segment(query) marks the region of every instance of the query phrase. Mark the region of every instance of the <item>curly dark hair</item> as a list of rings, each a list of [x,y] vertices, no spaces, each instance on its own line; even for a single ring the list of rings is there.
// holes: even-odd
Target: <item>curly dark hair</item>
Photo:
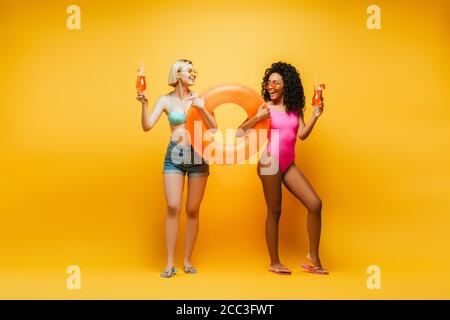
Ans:
[[[270,75],[273,73],[277,73],[281,75],[283,79],[284,85],[284,102],[286,106],[287,111],[296,111],[303,112],[305,104],[305,99],[303,86],[300,77],[300,75],[296,68],[290,64],[280,61],[279,62],[273,63],[270,68],[266,69],[261,86],[261,93],[265,101],[270,101],[269,92],[266,90],[265,85],[269,79]]]

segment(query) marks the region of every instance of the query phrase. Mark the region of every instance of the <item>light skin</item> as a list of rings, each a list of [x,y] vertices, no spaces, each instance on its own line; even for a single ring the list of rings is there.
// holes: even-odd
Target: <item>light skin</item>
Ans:
[[[319,248],[321,228],[321,215],[322,201],[314,190],[310,183],[296,165],[292,164],[283,174],[279,171],[274,175],[265,175],[261,174],[261,168],[270,166],[270,163],[265,163],[259,162],[257,170],[261,181],[267,207],[267,215],[265,229],[267,246],[270,258],[270,263],[269,270],[287,272],[291,271],[281,263],[278,251],[279,225],[279,221],[281,213],[281,202],[282,196],[281,187],[282,183],[308,210],[307,225],[310,247],[307,257],[316,267],[323,268],[319,256]],[[245,131],[253,127],[257,122],[270,117],[270,108],[280,111],[286,112],[286,107],[284,103],[284,84],[282,76],[277,73],[272,73],[269,78],[268,84],[266,88],[269,92],[270,100],[259,107],[255,116],[248,119],[239,127]],[[297,133],[299,139],[304,140],[309,136],[315,124],[323,111],[324,106],[323,101],[319,106],[315,106],[313,113],[306,125],[303,118],[303,112],[299,112],[299,127]],[[270,161],[276,161],[274,157],[269,157]]]
[[[177,72],[177,83],[174,87],[173,91],[158,98],[150,114],[147,109],[148,105],[148,99],[144,94],[138,93],[136,99],[142,103],[142,109],[141,124],[144,131],[150,131],[160,118],[163,112],[168,114],[173,111],[179,112],[187,114],[190,107],[194,107],[198,109],[208,129],[217,129],[217,124],[213,115],[209,113],[205,107],[204,100],[198,97],[196,94],[192,95],[189,88],[195,84],[196,76],[192,65],[188,64]],[[167,263],[164,271],[167,271],[174,267],[174,258],[175,246],[177,237],[179,216],[181,209],[182,196],[185,182],[184,176],[176,173],[167,173],[163,174],[164,190],[167,205],[166,234]],[[208,175],[202,176],[194,176],[188,177],[188,189],[186,205],[186,215],[187,213],[185,239],[184,262],[184,267],[192,267],[191,258],[197,237],[199,226],[199,213],[200,207],[206,187]],[[179,143],[184,144],[188,143],[184,124],[174,125],[171,124],[171,139]]]

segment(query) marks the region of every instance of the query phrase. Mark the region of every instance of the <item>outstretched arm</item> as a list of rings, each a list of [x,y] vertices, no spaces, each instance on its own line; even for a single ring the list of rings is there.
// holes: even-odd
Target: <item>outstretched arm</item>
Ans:
[[[306,126],[303,117],[303,113],[302,111],[299,115],[299,126],[297,134],[299,139],[304,140],[309,136],[317,120],[322,113],[323,109],[323,101],[319,106],[313,107],[314,111]]]
[[[149,114],[147,109],[148,105],[148,101],[146,96],[140,95],[136,98],[136,99],[142,103],[142,107],[141,124],[144,131],[148,131],[153,128],[153,127],[156,123],[164,110],[164,97],[160,97],[156,102],[150,114]]]

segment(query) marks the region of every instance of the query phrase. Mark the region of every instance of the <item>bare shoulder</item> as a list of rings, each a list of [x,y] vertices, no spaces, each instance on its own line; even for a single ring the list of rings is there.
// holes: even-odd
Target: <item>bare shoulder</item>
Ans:
[[[169,103],[170,96],[166,95],[161,95],[157,100],[157,102],[156,103],[161,106],[163,111],[167,113],[167,110]]]
[[[157,104],[162,104],[163,102],[163,104],[167,101],[167,97],[164,95],[162,95],[158,97],[156,101]]]
[[[175,91],[170,91],[172,92],[168,92],[167,94],[161,96],[161,98],[170,99],[172,96],[173,98],[174,92]]]

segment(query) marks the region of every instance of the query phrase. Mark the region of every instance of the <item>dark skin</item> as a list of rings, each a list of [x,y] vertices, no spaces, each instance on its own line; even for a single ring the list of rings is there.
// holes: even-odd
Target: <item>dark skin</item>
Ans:
[[[273,175],[261,174],[261,169],[271,165],[265,161],[260,161],[257,168],[258,174],[261,181],[267,208],[267,215],[265,228],[266,242],[270,258],[270,264],[269,271],[280,273],[290,274],[290,270],[281,263],[278,252],[279,222],[281,214],[282,188],[282,184],[303,204],[308,211],[307,222],[307,226],[309,238],[310,248],[307,258],[315,265],[317,273],[326,273],[322,266],[319,255],[319,249],[321,229],[321,216],[322,202],[310,183],[300,170],[294,163],[283,174],[279,171]],[[282,76],[277,73],[272,73],[269,78],[268,89],[270,96],[270,101],[260,107],[257,113],[254,117],[247,119],[239,128],[246,130],[254,126],[258,121],[270,117],[269,107],[279,111],[286,111],[286,107],[284,103],[284,85]],[[302,140],[306,139],[310,134],[319,116],[323,113],[323,102],[318,106],[314,107],[314,113],[306,125],[303,118],[303,112],[299,112],[299,126],[297,134],[298,138]],[[270,161],[276,161],[276,158],[268,156]]]

